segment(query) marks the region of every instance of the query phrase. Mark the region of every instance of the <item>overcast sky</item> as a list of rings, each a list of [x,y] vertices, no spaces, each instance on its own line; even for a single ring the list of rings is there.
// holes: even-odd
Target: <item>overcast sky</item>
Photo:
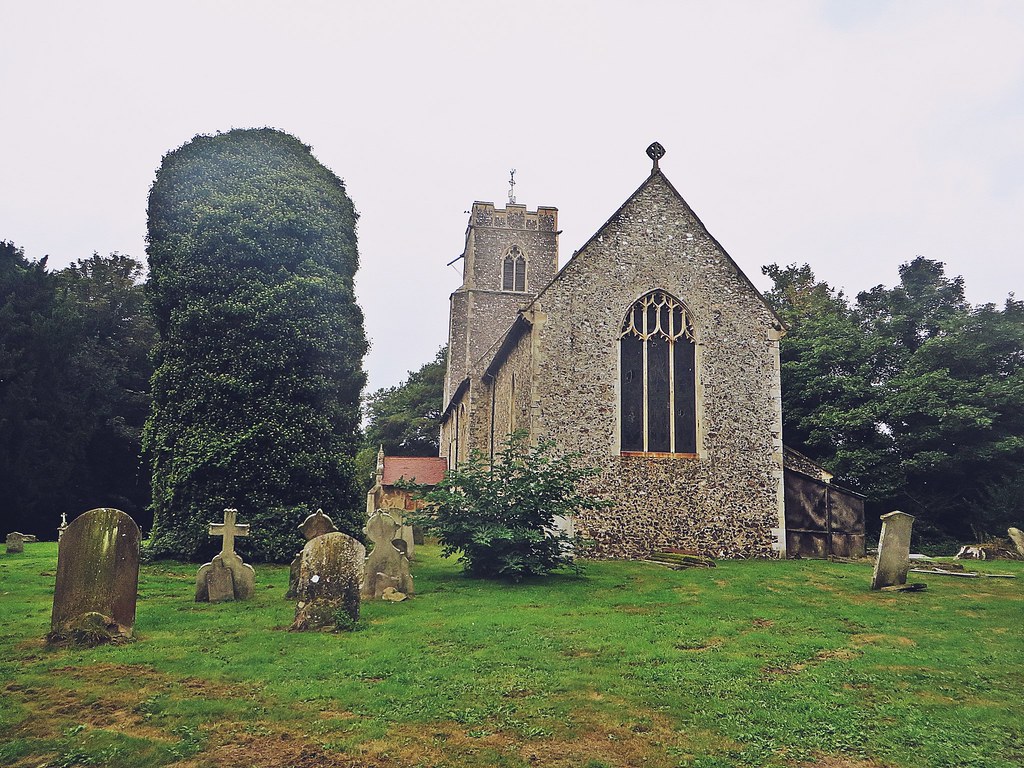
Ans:
[[[446,342],[449,293],[461,283],[460,271],[444,265],[460,253],[472,201],[507,202],[509,169],[516,168],[518,203],[559,207],[563,264],[642,182],[651,168],[644,149],[656,139],[668,150],[661,168],[755,285],[766,288],[761,265],[809,262],[818,276],[850,293],[898,281],[898,266],[918,255],[946,262],[948,275],[963,274],[971,302],[999,302],[1024,287],[1024,2],[855,0],[528,2],[137,2],[0,0],[0,235],[56,268],[93,253],[117,251],[144,259],[147,193],[163,155],[199,134],[266,125],[293,133],[344,180],[358,210],[361,263],[357,286],[373,348],[367,360],[371,389],[396,384]]]

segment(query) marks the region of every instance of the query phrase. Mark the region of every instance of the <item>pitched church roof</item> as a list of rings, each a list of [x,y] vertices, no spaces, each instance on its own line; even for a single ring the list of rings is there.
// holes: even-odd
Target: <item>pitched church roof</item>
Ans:
[[[726,259],[733,270],[767,309],[779,330],[786,331],[786,326],[771,306],[717,239],[711,233],[663,172],[660,169],[656,158],[651,173],[608,219],[573,255],[554,277],[521,312],[527,311],[541,298],[550,287],[559,281],[580,255],[584,253],[590,244],[602,236],[604,232],[629,205],[649,186],[656,180],[661,180],[697,223]],[[648,150],[649,156],[654,146],[653,143]]]
[[[710,232],[679,192],[659,168],[658,161],[652,153],[656,145],[664,153],[660,145],[652,144],[647,151],[654,161],[651,173],[644,181],[573,255],[571,259],[559,270],[551,281],[524,307],[519,312],[516,319],[491,348],[478,358],[477,363],[487,361],[486,374],[493,374],[514,346],[519,337],[532,325],[529,318],[530,311],[546,292],[562,278],[592,242],[598,239],[625,209],[649,186],[656,180],[663,182],[679,202],[693,218],[725,258],[736,274],[767,309],[778,330],[785,332],[786,326],[771,306],[721,244]],[[453,394],[442,416],[442,422],[447,416],[451,407],[461,395],[461,389]]]

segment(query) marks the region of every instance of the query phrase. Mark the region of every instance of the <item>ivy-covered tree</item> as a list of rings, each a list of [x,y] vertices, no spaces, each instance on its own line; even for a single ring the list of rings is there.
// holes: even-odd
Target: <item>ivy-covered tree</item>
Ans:
[[[150,273],[148,289],[160,337],[156,348],[152,411],[143,441],[151,459],[154,523],[152,554],[194,559],[207,556],[219,546],[205,532],[226,506],[239,509],[241,520],[252,523],[252,535],[237,544],[251,559],[281,561],[292,556],[298,542],[296,527],[305,515],[322,506],[345,532],[358,533],[361,506],[353,475],[353,458],[358,447],[359,398],[366,379],[361,364],[367,348],[362,313],[355,300],[353,282],[357,267],[356,214],[342,181],[313,157],[309,148],[290,135],[269,128],[198,137],[165,156],[150,194],[148,241]]]

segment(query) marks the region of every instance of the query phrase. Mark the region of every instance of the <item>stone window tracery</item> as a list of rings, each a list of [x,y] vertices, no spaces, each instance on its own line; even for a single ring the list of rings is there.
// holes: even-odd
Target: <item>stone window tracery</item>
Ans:
[[[655,290],[639,298],[626,314],[620,330],[620,449],[622,453],[675,454],[696,454],[695,342],[692,320],[683,304],[663,290]]]
[[[513,245],[509,250],[503,261],[502,282],[502,291],[509,291],[524,292],[526,288],[526,271],[527,261],[519,246]]]

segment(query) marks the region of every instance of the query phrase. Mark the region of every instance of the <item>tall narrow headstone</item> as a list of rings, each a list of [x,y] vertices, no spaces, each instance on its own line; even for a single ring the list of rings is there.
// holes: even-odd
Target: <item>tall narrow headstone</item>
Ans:
[[[236,524],[237,509],[225,509],[223,523],[210,523],[209,535],[222,537],[222,550],[212,561],[201,566],[197,573],[195,598],[196,602],[218,602],[235,599],[242,600],[251,598],[254,592],[254,570],[251,565],[245,564],[240,556],[234,551],[233,543],[235,536],[249,536],[249,524]]]
[[[368,521],[364,531],[373,543],[374,547],[365,563],[365,577],[362,589],[362,596],[366,599],[377,599],[383,596],[384,590],[388,588],[407,595],[413,593],[413,583],[410,571],[408,558],[397,545],[401,540],[396,541],[402,527],[401,521],[383,511],[377,511]]]
[[[135,522],[124,512],[109,508],[99,508],[83,513],[69,524],[58,546],[58,562],[49,640],[53,642],[69,641],[87,644],[94,644],[131,637],[135,618],[139,569],[140,531]]]
[[[905,585],[910,565],[909,557],[912,527],[915,517],[897,510],[881,516],[882,526],[878,553],[872,579],[871,589],[876,590],[887,587]]]
[[[360,605],[360,588],[365,558],[365,548],[361,543],[344,533],[332,532],[315,537],[306,543],[301,555],[296,593],[297,601],[295,620],[291,628],[297,630],[336,628],[342,624],[341,617],[347,617],[346,621],[352,623],[358,620]]]

